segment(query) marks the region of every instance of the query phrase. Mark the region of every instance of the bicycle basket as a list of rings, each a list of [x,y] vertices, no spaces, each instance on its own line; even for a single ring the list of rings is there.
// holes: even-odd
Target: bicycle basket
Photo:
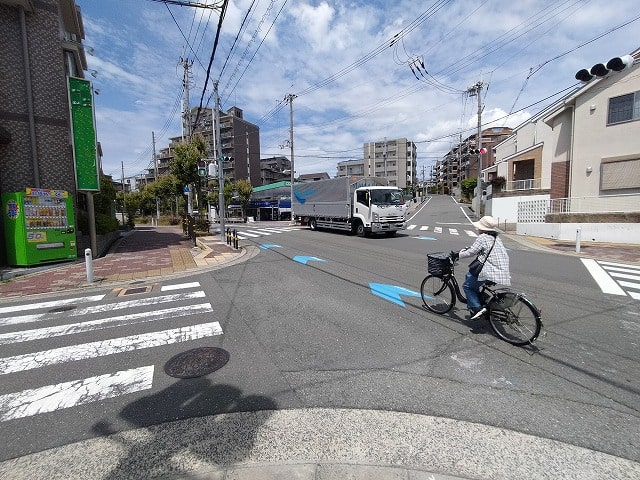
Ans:
[[[436,253],[427,254],[427,263],[428,273],[432,275],[436,275],[441,276],[451,273],[451,265],[448,253],[440,252]]]

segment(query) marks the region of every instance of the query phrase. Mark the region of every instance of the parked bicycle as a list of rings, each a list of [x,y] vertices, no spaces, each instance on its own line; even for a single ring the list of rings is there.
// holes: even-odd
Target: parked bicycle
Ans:
[[[533,343],[538,337],[542,327],[541,312],[524,294],[505,287],[494,288],[496,283],[488,281],[481,286],[480,297],[487,310],[486,316],[492,329],[499,338],[513,345],[522,346]],[[429,275],[424,278],[421,284],[420,291],[423,303],[428,310],[438,314],[446,314],[456,305],[456,299],[466,304],[466,300],[455,277],[455,266],[457,262],[449,253],[433,253],[427,255],[428,270]]]

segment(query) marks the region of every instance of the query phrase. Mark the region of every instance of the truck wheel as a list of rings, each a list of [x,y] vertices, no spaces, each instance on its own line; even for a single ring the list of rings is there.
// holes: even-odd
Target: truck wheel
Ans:
[[[365,237],[366,235],[366,233],[365,228],[362,222],[357,222],[355,229],[356,235],[360,237]]]
[[[312,218],[308,221],[309,228],[310,230],[315,231],[317,230],[317,224],[316,219]]]

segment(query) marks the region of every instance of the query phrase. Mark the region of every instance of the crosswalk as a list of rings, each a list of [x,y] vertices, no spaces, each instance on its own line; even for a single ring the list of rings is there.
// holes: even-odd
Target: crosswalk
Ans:
[[[580,259],[594,279],[604,293],[623,296],[629,296],[634,299],[640,300],[640,266],[600,260],[588,259]]]
[[[0,305],[0,398],[0,422],[12,420],[74,407],[140,391],[151,389],[153,385],[154,365],[144,365],[83,378],[69,378],[60,383],[30,386],[17,391],[11,391],[11,376],[44,368],[59,368],[58,376],[74,371],[73,362],[161,347],[224,334],[218,321],[209,321],[193,325],[176,326],[175,319],[213,313],[213,309],[197,281],[180,284],[164,285],[151,295],[133,299],[118,296],[114,299],[104,294],[83,296],[67,299],[6,306]],[[73,343],[73,336],[98,331],[107,332],[109,338],[88,342]],[[150,323],[158,326],[150,332],[147,326],[143,333],[132,333]],[[116,329],[122,326],[128,335],[120,336]],[[170,321],[173,328],[163,328],[163,321]],[[30,342],[38,342],[34,352]]]
[[[263,227],[257,228],[251,227],[247,228],[244,223],[242,227],[239,228],[235,227],[228,227],[234,230],[235,228],[238,240],[243,240],[261,237],[268,236],[276,234],[285,233],[300,230],[300,227]]]
[[[477,233],[473,230],[468,230],[448,227],[424,225],[408,224],[405,229],[411,231],[427,232],[431,232],[437,234],[446,234],[458,236],[459,235],[465,235],[471,237],[477,237]]]

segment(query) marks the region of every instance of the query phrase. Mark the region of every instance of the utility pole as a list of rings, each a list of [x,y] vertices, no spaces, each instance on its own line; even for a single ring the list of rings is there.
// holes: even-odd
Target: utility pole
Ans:
[[[156,152],[155,135],[152,130],[152,143],[153,151],[154,173],[154,181],[158,181],[158,164]],[[157,224],[159,224],[160,210],[160,201],[159,197],[156,197],[156,202]]]
[[[223,167],[224,161],[222,156],[222,152],[220,132],[220,104],[220,100],[218,92],[218,82],[214,81],[214,117],[215,135],[216,155],[218,159],[218,179],[219,201],[219,207],[218,211],[220,222],[220,233],[222,242],[226,242],[225,233],[225,213],[226,209],[224,195],[224,174]]]
[[[476,193],[476,207],[478,216],[481,216],[482,212],[482,155],[480,151],[482,148],[481,125],[482,105],[481,92],[484,85],[481,80],[468,88],[467,93],[471,96],[476,95],[478,107],[477,114],[477,135],[476,148],[478,151],[478,169]]]
[[[291,217],[290,224],[293,225],[295,224],[295,219],[293,207],[294,191],[295,170],[294,159],[294,149],[293,126],[293,101],[297,96],[294,94],[289,94],[284,98],[289,102],[290,108],[290,133],[289,137],[290,151],[291,175],[290,183],[291,213]]]
[[[181,57],[180,62],[184,68],[183,79],[184,95],[183,99],[182,118],[182,140],[190,139],[191,135],[190,103],[189,98],[189,70],[191,67],[193,62]]]
[[[126,197],[124,179],[124,174],[123,161],[121,161],[121,180],[123,195],[122,217],[122,224],[124,228],[125,222],[124,217],[125,219],[126,201]]]

